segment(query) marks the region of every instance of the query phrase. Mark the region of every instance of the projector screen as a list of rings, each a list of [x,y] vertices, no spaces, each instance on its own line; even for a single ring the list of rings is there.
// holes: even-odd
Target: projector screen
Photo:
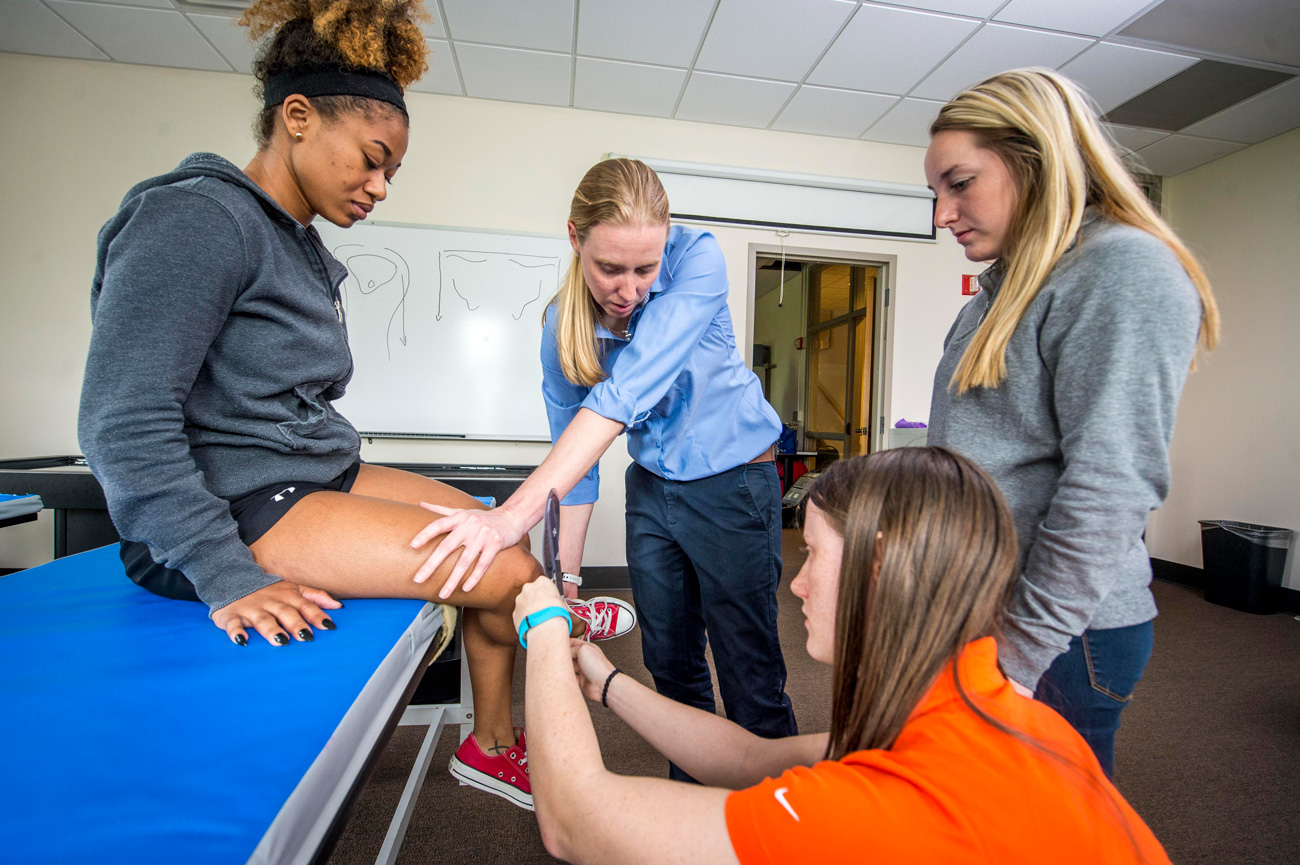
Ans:
[[[644,159],[657,172],[668,194],[673,219],[769,227],[838,234],[869,235],[934,240],[932,192],[920,186],[736,168]]]

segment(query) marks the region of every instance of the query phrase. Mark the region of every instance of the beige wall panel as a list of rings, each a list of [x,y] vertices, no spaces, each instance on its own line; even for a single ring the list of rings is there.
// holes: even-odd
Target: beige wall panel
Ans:
[[[1201,358],[1184,391],[1171,452],[1173,481],[1168,501],[1151,519],[1147,542],[1153,556],[1193,566],[1201,566],[1198,519],[1227,519],[1300,529],[1300,292],[1296,289],[1300,255],[1300,130],[1295,130],[1164,182],[1164,206],[1174,228],[1200,259],[1213,285],[1223,320],[1221,348]],[[1291,549],[1284,586],[1300,590],[1299,551]]]

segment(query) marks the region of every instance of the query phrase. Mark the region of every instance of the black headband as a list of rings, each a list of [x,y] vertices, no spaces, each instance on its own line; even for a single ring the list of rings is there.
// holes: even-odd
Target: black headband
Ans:
[[[264,105],[270,107],[281,104],[289,95],[298,94],[309,98],[313,97],[342,95],[363,97],[386,102],[406,112],[402,91],[394,79],[382,72],[367,70],[351,70],[336,66],[291,67],[276,73],[268,79],[264,87]]]

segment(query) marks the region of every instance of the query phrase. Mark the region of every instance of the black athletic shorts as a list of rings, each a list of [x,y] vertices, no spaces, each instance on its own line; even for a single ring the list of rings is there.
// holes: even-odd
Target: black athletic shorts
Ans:
[[[341,474],[327,482],[277,482],[228,500],[231,514],[237,524],[240,540],[250,546],[267,532],[299,501],[308,494],[323,490],[349,492],[355,482],[362,462],[358,459]],[[139,585],[160,596],[182,600],[200,600],[191,582],[180,572],[155,562],[146,543],[122,539],[120,543],[120,556],[128,576]]]

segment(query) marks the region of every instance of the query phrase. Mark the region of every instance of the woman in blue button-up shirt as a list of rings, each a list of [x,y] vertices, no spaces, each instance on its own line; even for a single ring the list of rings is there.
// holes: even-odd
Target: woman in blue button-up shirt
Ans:
[[[572,571],[579,564],[587,525],[599,488],[598,460],[619,433],[626,432],[633,463],[627,474],[627,555],[647,666],[662,694],[711,711],[715,703],[704,651],[709,635],[727,716],[762,736],[793,735],[795,727],[776,630],[776,591],[780,575],[780,490],[771,453],[782,426],[753,373],[741,361],[731,323],[725,262],[715,238],[705,230],[669,225],[667,197],[655,173],[638,160],[610,159],[591,168],[574,194],[568,227],[575,258],[565,285],[546,311],[542,344],[543,390],[555,446],[549,456],[511,498],[493,513],[447,512],[413,541],[418,546],[439,533],[450,532],[428,561],[431,570],[460,545],[466,548],[448,585],[476,565],[467,582],[471,586],[497,550],[513,544],[540,519],[549,489],[565,494],[559,558]]]

